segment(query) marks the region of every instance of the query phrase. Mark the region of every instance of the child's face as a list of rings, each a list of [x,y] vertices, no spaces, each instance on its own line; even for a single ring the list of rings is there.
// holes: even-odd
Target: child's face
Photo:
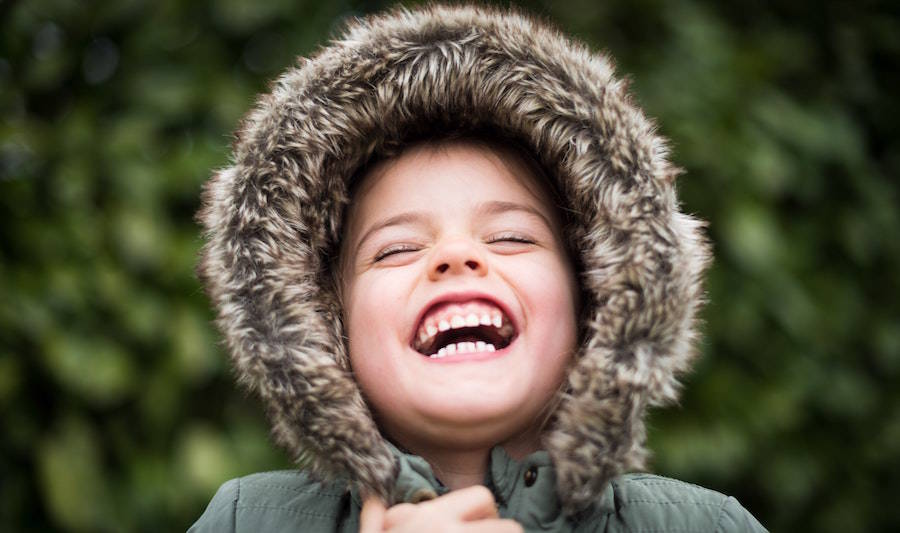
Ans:
[[[417,146],[374,168],[361,183],[348,217],[342,252],[344,312],[353,371],[383,430],[402,446],[418,451],[430,446],[491,445],[535,438],[544,412],[562,382],[576,342],[576,288],[573,271],[563,247],[557,215],[528,167],[515,156],[460,142]]]

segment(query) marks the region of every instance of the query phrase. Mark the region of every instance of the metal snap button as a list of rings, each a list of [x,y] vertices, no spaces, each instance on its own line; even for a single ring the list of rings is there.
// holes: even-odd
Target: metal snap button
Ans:
[[[531,487],[536,482],[537,478],[537,466],[530,466],[524,474],[524,481],[526,487]]]
[[[417,489],[409,498],[409,503],[415,504],[434,499],[438,496],[434,491],[427,489]]]

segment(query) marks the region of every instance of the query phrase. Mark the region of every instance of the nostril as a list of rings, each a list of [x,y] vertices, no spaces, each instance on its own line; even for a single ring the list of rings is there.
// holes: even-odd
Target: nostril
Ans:
[[[479,263],[473,260],[470,260],[465,263],[471,270],[477,270],[479,267]]]
[[[440,273],[444,273],[449,269],[449,265],[447,263],[443,263],[438,266],[436,270]]]

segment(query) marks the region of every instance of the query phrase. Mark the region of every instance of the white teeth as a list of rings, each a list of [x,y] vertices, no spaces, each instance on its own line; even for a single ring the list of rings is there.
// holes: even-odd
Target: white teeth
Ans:
[[[478,311],[464,315],[460,314],[446,315],[436,322],[432,319],[421,325],[416,337],[414,348],[424,353],[434,349],[435,340],[438,333],[460,328],[486,326],[492,326],[497,329],[499,334],[506,338],[510,338],[515,334],[511,323],[506,320],[502,312],[498,310],[490,311]],[[495,351],[495,346],[480,340],[478,343],[456,343],[452,347],[454,353],[465,353],[479,351]],[[440,352],[435,352],[430,357],[444,357]]]
[[[495,352],[496,348],[493,344],[482,341],[472,342],[465,341],[446,346],[441,348],[435,353],[429,356],[431,359],[442,358],[452,355],[472,353]]]

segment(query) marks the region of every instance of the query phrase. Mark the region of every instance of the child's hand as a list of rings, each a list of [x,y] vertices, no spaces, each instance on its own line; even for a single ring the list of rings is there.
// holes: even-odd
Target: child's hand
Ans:
[[[409,532],[415,533],[426,531],[432,533],[455,532],[477,532],[520,533],[524,530],[517,522],[507,519],[499,519],[493,496],[485,486],[474,486],[451,492],[435,499],[417,504],[404,503],[386,509],[383,503],[376,498],[370,498],[365,501],[360,516],[360,533],[392,532],[396,533]]]

